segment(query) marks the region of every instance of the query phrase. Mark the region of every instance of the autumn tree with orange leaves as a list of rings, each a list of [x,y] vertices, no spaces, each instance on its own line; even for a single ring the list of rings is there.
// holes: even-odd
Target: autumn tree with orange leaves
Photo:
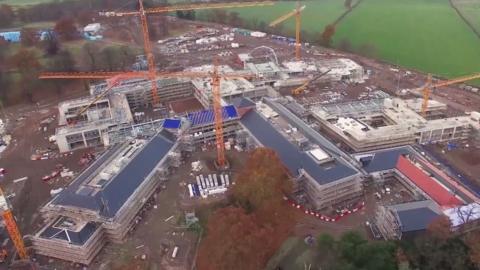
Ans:
[[[251,153],[243,171],[235,179],[235,184],[231,192],[232,205],[216,211],[209,219],[206,232],[207,234],[200,246],[196,264],[198,270],[250,270],[263,269],[270,258],[276,251],[291,232],[294,226],[296,218],[296,212],[285,203],[284,196],[292,191],[292,184],[284,167],[274,151],[266,148],[258,148]]]

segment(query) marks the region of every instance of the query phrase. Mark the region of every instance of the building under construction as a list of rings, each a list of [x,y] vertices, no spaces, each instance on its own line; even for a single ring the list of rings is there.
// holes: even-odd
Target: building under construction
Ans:
[[[45,226],[33,236],[32,241],[36,252],[43,255],[88,265],[107,242],[117,243],[122,241],[135,223],[136,216],[144,205],[152,197],[158,186],[168,175],[171,167],[180,166],[180,155],[177,151],[178,145],[176,137],[166,130],[163,130],[148,140],[136,140],[128,143],[118,144],[111,147],[83,172],[64,190],[41,208],[41,213],[45,221]]]
[[[465,139],[470,136],[472,128],[479,128],[471,116],[462,116],[429,120],[417,113],[418,101],[406,102],[398,98],[384,98],[364,101],[354,101],[346,103],[315,106],[311,108],[312,115],[318,122],[322,128],[356,152],[366,151],[412,144],[417,143],[424,144]],[[432,114],[438,115],[438,107],[444,106],[432,106]],[[411,106],[415,106],[412,110]]]
[[[254,144],[274,149],[294,179],[296,190],[304,192],[315,209],[321,209],[355,199],[363,194],[362,178],[360,173],[350,160],[346,160],[343,152],[297,118],[285,108],[281,109],[282,105],[273,101],[265,100],[269,105],[258,106],[245,113],[241,119],[241,123],[249,134],[254,140]]]

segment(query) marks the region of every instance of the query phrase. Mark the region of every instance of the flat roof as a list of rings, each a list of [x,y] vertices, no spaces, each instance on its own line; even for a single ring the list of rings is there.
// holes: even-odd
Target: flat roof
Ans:
[[[421,189],[436,202],[443,207],[447,207],[458,206],[463,204],[461,200],[443,186],[437,182],[414,164],[409,160],[403,156],[399,156],[396,167],[398,171],[399,171],[408,178],[418,187]]]
[[[356,159],[360,160],[364,159],[364,164],[363,168],[366,172],[371,173],[389,170],[395,169],[396,168],[399,157],[405,155],[412,154],[412,151],[407,147],[399,147],[401,148],[396,148],[377,151],[372,152],[362,153],[355,155]]]
[[[337,160],[333,161],[326,166],[319,165],[308,153],[300,151],[296,146],[291,143],[283,136],[264,118],[254,110],[250,110],[241,118],[241,122],[258,141],[264,146],[272,149],[276,151],[283,163],[287,168],[292,176],[299,176],[299,170],[302,169],[307,173],[321,185],[328,184],[344,178],[355,175],[358,173],[355,169]]]
[[[439,209],[435,206],[434,202],[430,200],[426,200],[422,201],[418,201],[412,202],[389,206],[390,209],[394,210],[398,217],[401,232],[412,232],[416,231],[425,230],[433,221],[439,217],[441,213]]]
[[[164,157],[172,150],[176,142],[174,136],[163,130],[147,143],[131,160],[120,172],[109,181],[103,189],[97,192],[88,192],[88,189],[85,185],[104,163],[117,153],[120,148],[120,145],[115,146],[105,153],[73,181],[69,186],[53,199],[50,203],[54,205],[68,206],[89,209],[89,210],[98,211],[100,215],[109,218],[114,217],[124,204]]]

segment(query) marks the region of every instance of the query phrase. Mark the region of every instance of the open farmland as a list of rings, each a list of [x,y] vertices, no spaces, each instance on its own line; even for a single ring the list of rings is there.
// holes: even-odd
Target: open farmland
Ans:
[[[303,29],[313,34],[317,33],[321,33],[326,25],[334,21],[346,11],[343,0],[314,0],[310,1],[302,1],[307,7],[302,18]],[[233,9],[228,11],[236,12],[248,23],[258,22],[262,21],[268,24],[269,23],[279,17],[293,10],[296,5],[296,1],[287,1],[285,2],[278,2],[273,6],[261,7],[243,8]],[[295,20],[291,18],[282,24],[285,29],[287,29],[293,33],[295,26]],[[200,16],[205,16],[206,12],[202,12]]]
[[[23,6],[39,4],[45,3],[54,2],[53,0],[0,0],[0,4],[6,4],[14,6]],[[57,2],[59,2],[58,0]]]
[[[480,1],[474,0],[452,0],[455,5],[463,15],[476,30],[476,31],[480,33]]]
[[[354,51],[378,57],[386,61],[403,66],[448,77],[463,75],[480,71],[480,40],[466,24],[449,4],[448,0],[364,0],[338,24],[334,38],[334,46],[346,41],[352,45]],[[345,11],[344,2],[336,0],[321,0],[317,1],[304,1],[307,7],[302,18],[302,29],[312,35],[321,33],[326,25],[332,23]],[[247,8],[235,9],[247,22],[253,25],[255,21],[261,20],[269,22],[295,8],[295,2],[278,2],[272,7]],[[480,28],[480,5],[471,3],[467,13]],[[284,23],[284,27],[293,35],[294,20],[290,19]],[[205,16],[205,11],[199,17]]]
[[[337,44],[343,39],[347,39],[357,48],[363,45],[370,44],[374,46],[377,55],[381,58],[396,64],[450,77],[472,73],[480,71],[480,41],[450,6],[447,0],[407,0],[403,1],[389,0],[364,0],[337,28],[337,32],[334,38]]]

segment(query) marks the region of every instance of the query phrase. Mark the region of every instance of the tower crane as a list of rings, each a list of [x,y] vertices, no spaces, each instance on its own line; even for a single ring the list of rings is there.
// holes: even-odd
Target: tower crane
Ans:
[[[107,89],[101,95],[96,97],[94,102],[103,96],[122,80],[130,78],[144,78],[152,81],[152,89],[153,105],[158,104],[158,98],[157,87],[155,79],[159,77],[168,78],[205,78],[210,77],[212,81],[213,104],[215,119],[215,126],[217,150],[217,162],[220,167],[224,167],[226,163],[225,154],[224,155],[225,148],[223,140],[223,121],[221,103],[220,84],[221,78],[232,79],[254,77],[243,74],[220,74],[216,63],[212,72],[204,73],[183,72],[171,73],[158,73],[155,68],[154,57],[151,49],[146,16],[148,14],[193,10],[216,9],[244,7],[265,6],[273,5],[274,1],[246,2],[218,3],[192,4],[178,5],[153,8],[144,8],[143,4],[143,0],[139,0],[139,10],[128,12],[104,12],[99,15],[108,16],[117,16],[138,15],[141,19],[145,53],[148,61],[148,72],[85,72],[67,73],[63,72],[53,73],[41,73],[39,79],[108,79],[114,77],[107,85]],[[91,103],[81,110],[83,114],[93,103]]]
[[[15,247],[20,259],[24,260],[28,260],[28,257],[22,236],[19,230],[11,209],[11,207],[2,189],[0,187],[0,209],[2,217],[9,235]]]
[[[273,21],[268,26],[273,27],[281,23],[294,16],[295,16],[296,28],[295,26],[296,32],[295,55],[296,59],[300,61],[301,47],[300,33],[301,31],[301,14],[304,10],[306,7],[305,5],[301,6],[299,1],[297,4],[296,8],[292,11],[280,17]]]
[[[179,11],[215,9],[247,7],[274,5],[272,1],[254,2],[247,2],[217,3],[193,4],[187,4],[150,8],[146,9],[143,4],[143,0],[138,0],[139,6],[139,11],[133,11],[117,12],[113,11],[103,12],[98,13],[102,16],[110,17],[115,16],[115,17],[130,16],[132,15],[141,17],[140,18],[142,29],[144,48],[145,53],[147,58],[149,75],[148,78],[151,82],[152,94],[152,104],[156,106],[159,102],[157,87],[155,77],[156,67],[150,41],[147,18],[147,14],[155,14]]]
[[[428,73],[426,84],[421,88],[422,92],[423,100],[421,110],[422,116],[426,117],[426,112],[427,112],[430,95],[433,89],[440,87],[447,86],[454,84],[468,81],[480,78],[480,73],[464,76],[449,80],[438,82],[433,84],[432,81],[432,75]]]
[[[192,71],[174,72],[156,72],[154,75],[154,79],[159,78],[185,78],[194,79],[203,78],[201,79],[210,78],[211,80],[213,108],[214,114],[217,156],[217,163],[218,167],[222,168],[226,166],[225,147],[223,135],[223,112],[221,102],[221,79],[231,79],[252,78],[256,76],[254,74],[238,73],[233,72],[225,73],[220,72],[216,61],[211,71],[207,72],[196,72]],[[123,80],[137,78],[150,78],[151,74],[148,72],[129,72],[116,74],[114,77],[110,77],[113,73],[104,74],[98,75],[100,74],[91,75],[98,79],[107,79],[107,88],[100,94],[96,96],[94,100],[77,113],[76,118],[77,118],[92,106],[97,101],[109,93],[109,91]],[[75,78],[79,79],[83,78],[87,75],[71,73],[57,73],[53,74],[46,74],[39,77],[41,78],[56,79]]]

